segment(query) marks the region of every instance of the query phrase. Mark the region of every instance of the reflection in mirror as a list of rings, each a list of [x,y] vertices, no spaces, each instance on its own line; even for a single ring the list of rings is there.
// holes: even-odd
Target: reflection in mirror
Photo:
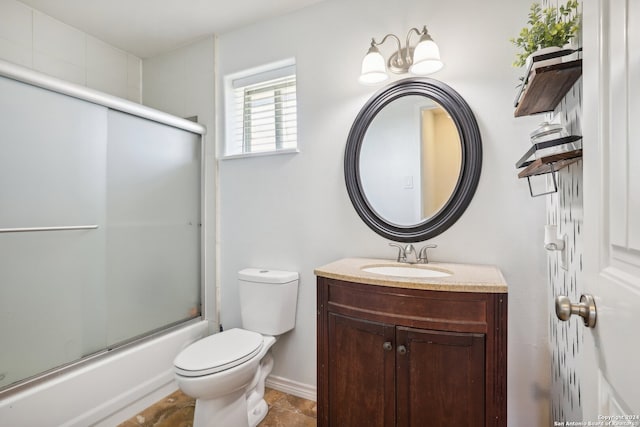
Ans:
[[[482,142],[478,126],[472,111],[464,99],[452,88],[440,81],[427,78],[406,78],[392,83],[376,92],[366,103],[355,118],[347,139],[344,160],[345,183],[349,197],[357,213],[367,226],[383,237],[400,242],[416,242],[430,239],[445,231],[459,219],[469,205],[479,182],[482,164]]]
[[[370,123],[362,142],[359,158],[359,176],[363,191],[371,207],[381,217],[392,223],[402,226],[410,226],[424,221],[436,215],[452,197],[459,180],[462,163],[461,141],[455,124],[448,113],[440,104],[425,96],[410,95],[397,98],[378,113]]]

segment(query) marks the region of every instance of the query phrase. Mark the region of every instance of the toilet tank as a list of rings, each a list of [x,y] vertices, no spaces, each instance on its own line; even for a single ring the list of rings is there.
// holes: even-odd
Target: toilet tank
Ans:
[[[266,335],[276,336],[293,329],[295,322],[299,276],[297,272],[252,268],[247,268],[238,272],[240,305],[241,309],[242,328]]]

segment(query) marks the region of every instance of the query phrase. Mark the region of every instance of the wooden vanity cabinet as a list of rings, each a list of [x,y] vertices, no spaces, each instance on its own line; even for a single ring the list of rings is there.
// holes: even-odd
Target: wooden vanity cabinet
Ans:
[[[414,427],[463,426],[506,426],[506,342],[507,294],[438,291],[411,289],[363,284],[318,277],[318,425],[335,427],[410,426]]]

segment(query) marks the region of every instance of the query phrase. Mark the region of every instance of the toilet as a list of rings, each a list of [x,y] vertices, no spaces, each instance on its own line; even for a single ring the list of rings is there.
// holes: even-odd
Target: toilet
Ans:
[[[191,344],[179,353],[174,361],[175,377],[179,387],[186,394],[196,399],[193,427],[254,427],[267,415],[268,407],[264,399],[265,380],[273,368],[273,359],[270,350],[278,337],[294,328],[299,275],[295,272],[248,268],[238,272],[242,328],[233,328],[204,338]]]

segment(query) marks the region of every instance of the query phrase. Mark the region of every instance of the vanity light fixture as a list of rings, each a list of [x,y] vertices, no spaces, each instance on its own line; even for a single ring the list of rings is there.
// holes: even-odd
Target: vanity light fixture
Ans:
[[[421,31],[414,27],[407,32],[405,47],[403,47],[399,38],[393,34],[386,34],[379,43],[372,39],[370,47],[362,62],[361,74],[358,80],[363,84],[371,85],[385,81],[389,78],[387,69],[396,74],[404,74],[408,72],[418,75],[427,75],[439,71],[443,66],[440,56],[439,48],[428,33],[425,25]],[[391,55],[386,62],[378,47],[387,41],[390,37],[396,40],[397,46],[397,51]],[[413,33],[419,35],[420,39],[415,47],[410,46],[410,38]]]

